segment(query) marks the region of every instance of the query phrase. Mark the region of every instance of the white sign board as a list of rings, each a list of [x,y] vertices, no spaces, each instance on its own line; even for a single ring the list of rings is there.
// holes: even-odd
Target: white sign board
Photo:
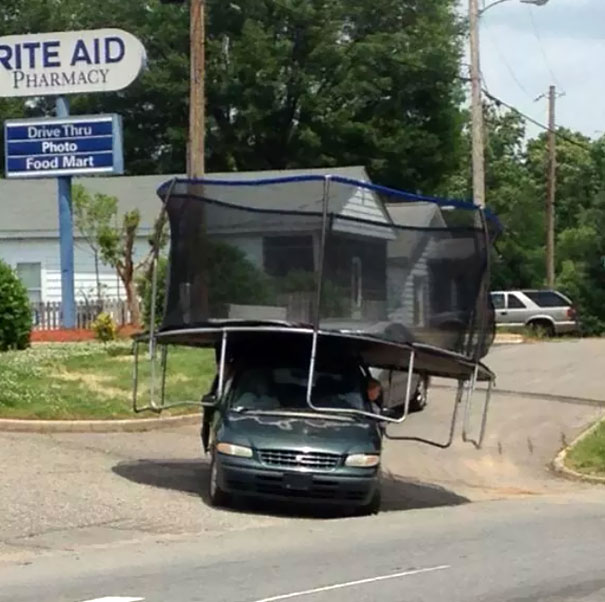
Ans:
[[[132,35],[120,29],[103,29],[97,30],[20,35],[0,37],[0,96],[9,97],[41,96],[114,91],[127,87],[136,79],[145,66],[146,54],[142,43]]]

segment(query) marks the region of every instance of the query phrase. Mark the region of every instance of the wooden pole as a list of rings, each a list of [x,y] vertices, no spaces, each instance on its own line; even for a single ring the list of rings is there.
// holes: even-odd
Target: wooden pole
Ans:
[[[479,13],[478,0],[469,0],[470,44],[471,74],[471,86],[472,90],[471,103],[472,125],[472,161],[473,183],[473,201],[481,207],[485,207],[485,176],[484,153],[484,125],[482,101],[480,69],[479,22]]]
[[[205,148],[205,0],[191,0],[190,5],[190,96],[189,119],[188,172],[189,178],[198,178],[203,177],[205,170],[205,160],[204,156]]]
[[[189,223],[187,227],[192,230],[185,236],[190,246],[186,284],[180,294],[180,300],[184,315],[184,322],[192,324],[204,323],[209,317],[208,271],[209,267],[205,204],[201,200],[204,196],[204,184],[191,181],[188,186],[190,199],[188,210]],[[187,174],[190,179],[204,178],[205,172],[205,0],[190,0],[190,94]]]
[[[546,202],[546,274],[547,286],[554,289],[555,283],[555,206],[556,184],[556,152],[555,113],[556,91],[555,86],[551,85],[549,89],[549,112],[548,155],[547,189]]]

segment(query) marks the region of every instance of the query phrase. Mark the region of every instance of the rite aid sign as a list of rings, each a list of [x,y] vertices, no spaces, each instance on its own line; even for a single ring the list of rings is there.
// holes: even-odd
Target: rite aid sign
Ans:
[[[136,37],[120,29],[95,30],[24,35],[0,37],[0,96],[9,97],[41,96],[114,91],[127,87],[136,79],[145,66],[146,56],[144,47]]]
[[[7,178],[20,178],[100,174],[115,175],[123,173],[123,162],[121,118],[114,114],[57,118],[11,120],[5,121],[5,157]]]

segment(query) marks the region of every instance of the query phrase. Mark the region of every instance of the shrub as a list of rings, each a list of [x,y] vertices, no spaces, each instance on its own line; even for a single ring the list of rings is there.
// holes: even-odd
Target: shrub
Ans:
[[[167,268],[168,260],[164,257],[159,257],[158,260],[155,317],[155,327],[159,326],[163,316],[166,286]],[[142,318],[144,326],[150,330],[151,312],[152,283],[147,274],[143,274],[138,278],[137,285],[137,292],[142,301]]]
[[[210,314],[214,317],[222,315],[225,310],[225,305],[232,303],[251,304],[269,304],[274,302],[275,293],[267,276],[250,262],[243,251],[235,246],[216,240],[210,240],[208,244],[208,273]],[[168,260],[160,256],[158,263],[155,318],[157,327],[162,322],[165,301],[168,265]],[[142,301],[142,316],[145,327],[150,329],[152,286],[150,274],[143,274],[137,280],[137,291]]]
[[[92,326],[96,339],[104,343],[116,340],[117,336],[117,326],[111,315],[105,312],[101,312],[97,317],[93,323]]]
[[[21,350],[29,347],[32,324],[32,317],[30,305],[26,289],[10,266],[0,260],[0,351],[15,349]]]

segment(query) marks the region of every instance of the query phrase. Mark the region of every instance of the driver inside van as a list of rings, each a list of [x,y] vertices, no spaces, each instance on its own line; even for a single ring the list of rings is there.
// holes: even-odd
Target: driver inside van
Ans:
[[[380,414],[383,402],[382,393],[382,386],[379,380],[370,377],[367,381],[366,391],[367,397],[372,409],[372,412],[376,414]]]

